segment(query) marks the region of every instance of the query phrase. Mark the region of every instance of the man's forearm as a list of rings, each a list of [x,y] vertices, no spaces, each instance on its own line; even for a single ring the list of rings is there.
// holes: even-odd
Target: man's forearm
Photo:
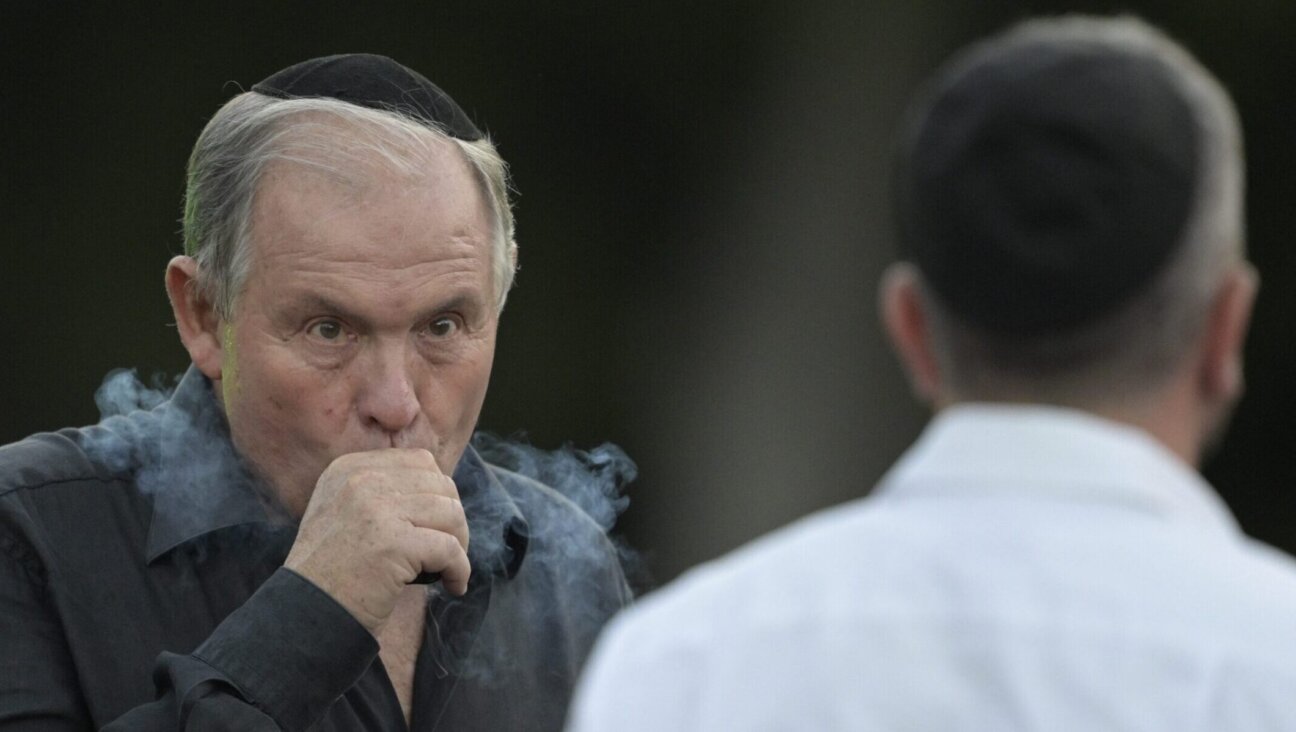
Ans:
[[[158,701],[138,707],[110,724],[106,729],[148,732],[166,730],[303,730],[324,715],[330,705],[358,680],[378,654],[378,643],[340,605],[291,570],[280,569],[245,603],[218,626],[208,639],[190,654],[162,653],[153,672],[159,695]]]

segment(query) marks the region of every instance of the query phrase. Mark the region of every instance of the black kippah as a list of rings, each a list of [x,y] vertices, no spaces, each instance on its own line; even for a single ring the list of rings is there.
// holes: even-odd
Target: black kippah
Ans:
[[[945,68],[914,114],[897,171],[897,211],[905,253],[952,312],[972,325],[1000,334],[1027,335],[1070,330],[1092,322],[1127,302],[1161,270],[1180,245],[1196,188],[1197,132],[1193,112],[1162,62],[1148,56],[1072,39],[1064,42],[1012,38],[983,44]]]
[[[467,141],[479,140],[484,136],[450,96],[422,75],[385,56],[370,54],[340,54],[312,59],[290,66],[271,75],[253,86],[252,91],[284,99],[315,97],[331,98],[365,107],[393,111],[431,123],[453,137]]]

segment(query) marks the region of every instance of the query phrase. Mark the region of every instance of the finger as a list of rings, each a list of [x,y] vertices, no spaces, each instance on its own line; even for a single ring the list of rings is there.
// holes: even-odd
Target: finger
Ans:
[[[466,552],[469,542],[469,529],[462,503],[455,498],[427,493],[401,494],[396,500],[398,515],[415,527],[443,532],[453,535]]]
[[[443,472],[432,453],[423,448],[378,448],[371,450],[367,450],[344,454],[335,459],[333,463],[341,467],[357,469],[375,467],[385,468],[404,467],[420,469],[439,474]]]
[[[429,456],[427,461],[408,459],[408,455],[394,456],[391,460],[375,462],[361,466],[356,466],[351,469],[352,478],[359,482],[372,483],[375,488],[396,493],[433,493],[458,499],[458,490],[453,480],[435,468],[435,463]]]
[[[411,536],[410,556],[417,561],[419,571],[425,573],[439,573],[443,587],[453,595],[465,594],[471,573],[471,567],[466,552],[456,538],[447,533],[426,529],[415,529]]]
[[[444,473],[432,452],[422,448],[385,448],[374,452],[385,453],[398,463],[412,468],[428,470],[440,475]]]
[[[395,492],[406,494],[435,494],[459,500],[457,486],[451,478],[439,473],[433,473],[417,468],[403,468],[398,472],[393,472],[392,477]]]
[[[414,466],[403,464],[374,464],[351,465],[335,474],[335,479],[325,482],[330,487],[325,493],[343,493],[352,497],[379,494],[395,495],[410,494],[433,494],[458,499],[458,491],[454,481],[438,472],[427,470],[425,466]]]

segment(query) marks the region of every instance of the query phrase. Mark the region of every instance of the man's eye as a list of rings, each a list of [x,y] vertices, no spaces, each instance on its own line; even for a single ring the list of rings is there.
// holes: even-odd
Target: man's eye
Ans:
[[[460,329],[461,324],[457,317],[449,316],[442,316],[431,321],[428,326],[428,331],[430,335],[439,338],[443,338],[452,335]]]
[[[327,342],[335,342],[341,340],[344,334],[343,326],[335,320],[321,320],[311,325],[307,330],[308,335]]]

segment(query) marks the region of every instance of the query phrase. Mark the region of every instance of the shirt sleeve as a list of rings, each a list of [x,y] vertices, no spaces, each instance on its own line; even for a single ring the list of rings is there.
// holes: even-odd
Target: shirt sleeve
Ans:
[[[7,732],[28,729],[51,730],[87,730],[92,726],[78,692],[78,685],[71,657],[58,617],[49,606],[36,564],[27,557],[21,546],[0,532],[0,683],[0,730]]]
[[[290,570],[281,568],[242,606],[225,619],[191,655],[162,653],[153,672],[159,695],[158,701],[134,709],[104,728],[111,731],[189,730],[195,732],[213,730],[303,730],[309,727],[365,672],[378,654],[378,642],[349,613],[319,588]]]
[[[566,732],[601,732],[608,729],[623,732],[655,732],[659,730],[700,730],[696,714],[697,665],[684,658],[678,663],[665,662],[658,648],[671,645],[669,638],[650,636],[636,612],[621,614],[609,624],[596,645],[575,692],[567,721]]]

